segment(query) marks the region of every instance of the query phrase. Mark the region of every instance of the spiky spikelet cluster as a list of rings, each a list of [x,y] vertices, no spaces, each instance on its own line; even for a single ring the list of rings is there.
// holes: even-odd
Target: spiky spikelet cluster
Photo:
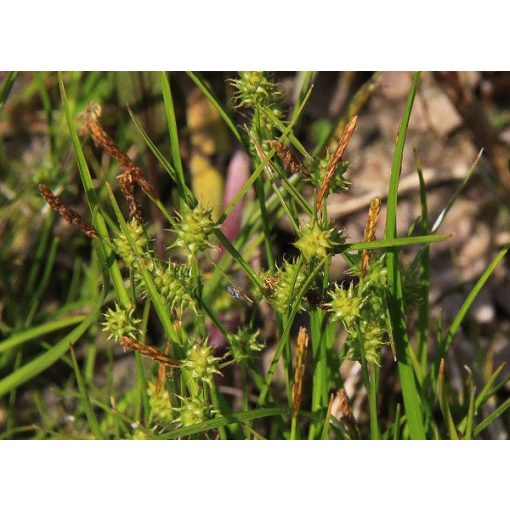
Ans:
[[[238,362],[246,360],[254,356],[254,354],[262,350],[264,345],[258,341],[259,331],[252,332],[247,328],[240,328],[235,334],[233,333],[228,335],[228,340],[233,358]]]
[[[381,349],[384,344],[383,337],[385,330],[380,326],[378,321],[362,320],[359,324],[359,328],[350,330],[349,334],[348,343],[350,347],[348,355],[349,359],[356,361],[360,361],[362,356],[361,351],[361,343],[363,346],[363,353],[366,360],[375,364],[379,364],[380,353]]]
[[[137,428],[133,431],[133,432],[130,437],[130,439],[135,440],[147,440],[150,438],[149,437],[146,432],[141,429]]]
[[[123,260],[126,265],[136,270],[136,260],[140,261],[144,259],[147,261],[151,259],[151,256],[148,244],[148,239],[142,226],[137,221],[133,219],[127,225],[129,233],[129,237],[136,249],[134,250],[127,236],[122,232],[113,240],[118,254]],[[137,252],[141,255],[140,257]]]
[[[384,262],[384,256],[369,265],[363,283],[363,294],[367,302],[366,309],[370,310],[370,314],[378,323],[383,329],[386,325],[387,313],[387,307],[385,291],[388,285],[387,274],[387,269]]]
[[[290,303],[293,303],[303,284],[306,278],[305,273],[299,269],[297,262],[284,261],[283,265],[275,272],[267,272],[262,274],[262,278],[264,290],[263,296],[258,289],[253,289],[253,294],[256,299],[259,299],[264,296],[278,313],[286,313]]]
[[[331,299],[327,306],[333,315],[333,320],[342,320],[348,333],[347,342],[349,348],[348,358],[361,362],[362,354],[367,362],[379,363],[381,347],[385,344],[384,339],[387,329],[387,309],[385,292],[387,287],[387,271],[382,257],[369,264],[365,275],[356,287],[352,281],[347,290],[337,286],[334,291],[330,293]],[[360,268],[351,271],[356,275],[360,276]],[[358,285],[362,285],[361,290]]]
[[[215,223],[212,218],[212,210],[206,210],[199,203],[195,208],[184,207],[178,215],[178,220],[173,230],[176,235],[176,240],[172,246],[178,246],[183,250],[189,265],[198,253],[213,245],[207,240],[215,227]]]
[[[160,262],[153,262],[150,271],[159,294],[163,297],[165,304],[169,306],[171,310],[175,310],[180,316],[187,310],[191,310],[195,313],[198,313],[196,301],[194,296],[196,284],[187,266],[175,263],[169,260],[164,267]],[[140,286],[143,287],[143,282],[140,282]]]
[[[198,397],[184,398],[178,395],[177,396],[181,402],[180,406],[172,410],[177,413],[177,417],[173,422],[184,427],[189,426],[203,422],[206,419],[212,416],[212,406],[208,405]]]
[[[185,359],[182,362],[182,367],[189,370],[193,377],[206,384],[212,384],[212,378],[214,374],[222,374],[218,369],[218,363],[221,358],[215,357],[212,351],[212,347],[205,342],[200,344],[197,343],[188,349]]]
[[[332,299],[331,302],[327,305],[333,315],[333,320],[342,320],[347,330],[361,316],[362,298],[356,295],[356,291],[352,281],[347,289],[337,286],[334,291],[330,293]]]
[[[268,79],[265,73],[257,71],[245,71],[239,73],[239,79],[231,81],[236,90],[234,96],[237,107],[244,107],[252,109],[251,121],[249,126],[251,132],[255,134],[258,141],[265,152],[268,152],[272,147],[268,141],[273,140],[276,135],[276,127],[273,121],[267,113],[267,109],[278,119],[283,118],[283,113],[280,107],[281,95],[278,91],[276,85]],[[259,157],[251,139],[250,141],[250,153],[255,159]]]
[[[108,333],[108,339],[113,339],[117,342],[121,336],[126,336],[135,339],[141,335],[141,331],[139,327],[141,320],[133,317],[134,308],[127,309],[121,308],[116,302],[115,309],[109,309],[105,312],[104,316],[106,320],[102,323],[104,331]]]
[[[326,223],[313,222],[301,228],[299,239],[294,244],[300,251],[306,262],[310,262],[315,259],[322,259],[331,254],[334,247],[339,245],[343,240],[339,231],[335,230],[330,222]]]
[[[279,95],[274,85],[263,72],[257,71],[240,71],[238,80],[231,80],[232,85],[235,87],[236,91],[234,95],[237,107],[242,107],[255,108],[263,106],[271,106]]]
[[[330,193],[339,193],[347,189],[350,183],[344,177],[345,172],[349,169],[349,163],[346,161],[341,161],[338,166],[329,185],[328,189]],[[324,158],[319,159],[317,163],[310,165],[311,171],[309,178],[312,184],[317,188],[321,187],[327,175],[327,169],[331,159],[329,154]]]
[[[165,389],[160,389],[160,391],[156,393],[156,386],[153,382],[149,382],[147,391],[152,412],[152,417],[154,421],[160,425],[170,424],[173,420],[173,412],[169,392]]]

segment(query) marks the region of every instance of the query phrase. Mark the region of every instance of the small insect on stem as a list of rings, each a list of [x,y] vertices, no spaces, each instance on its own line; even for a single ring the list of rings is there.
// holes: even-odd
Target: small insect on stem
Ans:
[[[126,349],[127,349],[139,352],[143,356],[147,357],[158,363],[171,367],[178,367],[181,365],[177,361],[170,357],[158,348],[151,346],[146,345],[126,336],[119,337],[119,343]]]
[[[90,238],[94,238],[98,239],[100,237],[96,229],[82,218],[77,212],[67,205],[63,203],[61,199],[53,194],[46,185],[41,183],[38,187],[41,193],[51,208],[64,218],[64,220],[78,228],[81,231]]]
[[[236,288],[231,285],[227,285],[227,290],[234,299],[238,300],[243,299],[250,303],[254,302],[248,297],[246,293],[241,290],[236,289]]]
[[[380,211],[381,205],[381,201],[379,197],[376,197],[371,200],[368,218],[364,234],[364,242],[372,242],[375,238],[375,234]],[[362,253],[361,258],[361,271],[360,273],[362,278],[365,276],[368,265],[370,262],[371,254],[370,250],[365,249]]]
[[[339,164],[342,159],[343,154],[356,128],[357,115],[350,120],[345,129],[341,139],[326,169],[326,175],[318,193],[316,209],[319,213],[321,210],[322,203]]]

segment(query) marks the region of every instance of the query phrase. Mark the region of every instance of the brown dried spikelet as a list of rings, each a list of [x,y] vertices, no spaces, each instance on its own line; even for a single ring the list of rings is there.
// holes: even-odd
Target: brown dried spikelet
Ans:
[[[94,238],[98,239],[100,237],[96,229],[82,218],[79,214],[70,207],[62,202],[62,200],[51,192],[47,186],[42,183],[38,185],[39,190],[51,208],[57,212],[61,216],[69,223],[75,226],[86,235],[90,238]]]
[[[146,345],[139,342],[131,338],[126,336],[121,336],[118,341],[125,349],[127,349],[139,352],[141,355],[149,358],[158,363],[171,367],[179,367],[180,365],[177,361],[172,358],[159,349],[155,347]]]
[[[291,151],[289,148],[284,145],[279,141],[268,141],[268,143],[272,144],[277,154],[283,163],[286,170],[294,174],[297,173],[301,173],[305,175],[310,175],[310,170],[303,166],[302,164]]]
[[[140,207],[138,202],[136,198],[134,185],[133,180],[131,173],[127,172],[124,172],[117,177],[119,182],[121,191],[128,205],[129,209],[129,219],[135,219],[137,223],[142,223],[142,217]]]
[[[302,396],[303,380],[305,365],[305,359],[309,341],[309,337],[306,328],[300,327],[297,340],[297,349],[295,365],[294,383],[292,388],[293,406],[293,416],[296,417],[299,410]]]
[[[124,172],[129,173],[133,181],[137,183],[145,193],[155,196],[155,191],[151,183],[145,177],[142,171],[127,155],[123,153],[105,131],[99,121],[101,113],[101,106],[91,103],[86,110],[80,119],[84,126],[90,133],[96,145],[100,147],[104,150],[118,162]]]
[[[381,201],[379,197],[375,197],[371,200],[367,222],[365,229],[364,236],[364,241],[367,242],[373,241],[375,238],[375,233],[381,207]],[[362,278],[365,276],[368,265],[370,262],[371,254],[370,250],[365,249],[362,253],[361,258],[361,271],[360,273]]]
[[[337,394],[339,408],[338,410],[345,419],[351,421],[353,420],[353,413],[349,398],[348,397],[345,390],[343,388],[339,390],[338,389]]]
[[[317,201],[316,210],[320,212],[322,203],[325,195],[333,178],[335,172],[342,158],[344,152],[356,128],[357,116],[354,116],[349,122],[346,127],[339,143],[331,160],[328,165],[325,178],[319,190]]]

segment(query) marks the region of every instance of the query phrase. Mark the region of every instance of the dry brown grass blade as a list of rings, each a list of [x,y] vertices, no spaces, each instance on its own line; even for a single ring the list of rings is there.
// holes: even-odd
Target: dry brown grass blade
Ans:
[[[323,200],[340,162],[347,146],[356,128],[357,116],[355,116],[348,123],[332,158],[328,165],[325,178],[319,190],[316,209],[320,212]]]
[[[179,367],[180,365],[177,361],[167,355],[162,351],[155,347],[146,345],[126,336],[119,337],[119,343],[126,349],[127,349],[139,352],[142,355],[149,358],[158,363],[171,367]]]
[[[302,396],[303,380],[305,365],[305,359],[309,341],[309,337],[306,328],[300,327],[297,340],[297,349],[295,365],[295,371],[294,382],[292,390],[293,404],[293,416],[296,417],[299,410]]]
[[[63,203],[61,199],[53,194],[46,185],[41,183],[38,187],[41,193],[51,208],[64,218],[68,222],[76,227],[90,238],[94,238],[98,239],[100,237],[96,229],[82,218],[77,212],[67,205]]]
[[[375,197],[371,200],[367,222],[365,229],[364,236],[364,241],[367,242],[373,241],[375,238],[375,234],[380,211],[381,207],[381,201],[379,197]],[[364,278],[371,256],[371,251],[366,249],[362,251],[361,260],[361,277]]]

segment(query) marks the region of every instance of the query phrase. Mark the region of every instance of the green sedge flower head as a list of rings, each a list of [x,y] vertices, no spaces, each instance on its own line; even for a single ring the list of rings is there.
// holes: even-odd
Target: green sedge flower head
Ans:
[[[263,348],[263,344],[259,343],[258,338],[260,332],[258,331],[253,333],[247,328],[240,328],[235,334],[231,334],[228,336],[228,340],[233,358],[238,362],[245,360],[253,356],[257,352],[261,351]]]
[[[171,310],[176,310],[181,316],[185,310],[191,310],[195,313],[198,313],[196,302],[194,295],[196,285],[191,276],[188,269],[185,265],[180,265],[169,260],[165,268],[159,263],[155,263],[151,272],[156,288]]]
[[[363,302],[362,298],[356,295],[352,281],[347,290],[342,287],[336,286],[335,290],[329,294],[333,300],[327,305],[333,314],[333,320],[342,320],[347,328],[357,319],[360,317],[361,309]]]
[[[154,382],[149,382],[147,391],[154,421],[160,424],[168,424],[172,422],[173,418],[173,413],[169,391],[163,388],[156,394],[156,386]]]
[[[195,344],[187,351],[185,360],[182,363],[182,367],[189,370],[191,372],[192,376],[208,384],[212,384],[212,378],[214,374],[222,374],[218,369],[218,363],[221,358],[215,357],[212,352],[212,347],[208,345],[205,342],[201,344]]]
[[[136,428],[133,432],[131,436],[131,439],[134,440],[148,440],[149,438],[147,434],[143,430]]]
[[[342,240],[340,233],[331,226],[331,223],[321,224],[317,222],[312,222],[300,230],[300,238],[294,244],[300,251],[304,259],[309,262],[315,259],[322,259],[329,255],[334,247],[340,244]]]
[[[148,240],[143,228],[134,218],[131,222],[127,223],[127,227],[129,232],[129,237],[133,243],[138,249],[144,257],[150,257],[148,250]],[[138,258],[131,245],[127,236],[122,232],[113,240],[118,254],[123,260],[127,266],[133,267]]]
[[[104,315],[106,320],[102,323],[104,331],[108,333],[108,340],[113,338],[116,342],[121,336],[126,336],[134,339],[141,334],[141,330],[139,328],[139,323],[142,321],[133,317],[134,308],[126,309],[121,308],[116,302],[115,309],[108,309]]]
[[[275,90],[275,85],[266,77],[265,73],[258,71],[241,71],[239,74],[239,79],[230,81],[236,90],[234,95],[237,107],[245,107],[254,108],[262,106],[270,106],[280,94]]]
[[[378,260],[373,262],[368,265],[367,270],[364,281],[366,287],[371,286],[378,288],[385,288],[388,286],[387,277],[387,269],[383,257]]]
[[[299,268],[297,262],[293,262],[285,261],[281,268],[278,269],[276,273],[267,273],[263,275],[264,287],[266,290],[267,298],[270,303],[278,313],[284,313],[288,311],[289,304],[293,302],[300,291],[307,275]]]
[[[349,359],[361,362],[361,357],[362,355],[360,346],[362,342],[364,356],[367,362],[371,362],[379,365],[380,355],[381,349],[385,342],[382,339],[384,331],[378,324],[377,322],[367,321],[361,321],[358,330],[351,332],[347,341],[350,348],[348,355]]]
[[[339,193],[347,189],[350,183],[344,177],[344,173],[349,169],[349,162],[345,161],[340,161],[331,181],[328,187],[328,193]],[[310,165],[311,169],[310,180],[317,189],[323,185],[328,171],[328,166],[332,157],[329,154],[324,158],[319,159],[317,163]]]
[[[191,209],[185,206],[179,215],[179,220],[174,229],[177,238],[173,246],[179,246],[184,251],[189,265],[198,253],[213,245],[209,243],[208,238],[212,232],[216,225],[212,218],[212,210],[207,210],[202,207],[199,203],[195,208]]]
[[[178,395],[177,396],[181,401],[181,405],[178,407],[173,409],[177,414],[178,416],[174,423],[178,423],[179,425],[184,427],[189,426],[203,422],[203,421],[211,416],[211,406],[204,403],[203,401],[196,397],[188,398],[184,398]]]

